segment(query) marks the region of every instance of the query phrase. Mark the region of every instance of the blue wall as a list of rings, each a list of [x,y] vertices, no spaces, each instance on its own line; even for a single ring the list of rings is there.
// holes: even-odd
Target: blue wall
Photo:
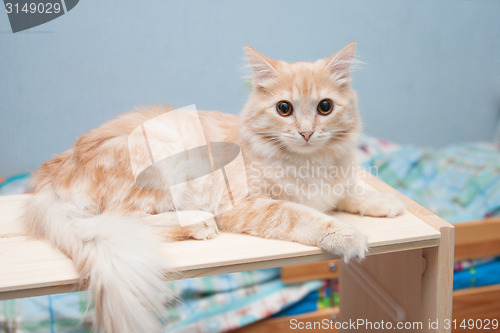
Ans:
[[[248,88],[241,78],[244,42],[272,57],[290,61],[311,60],[329,56],[351,40],[358,40],[358,57],[367,64],[354,75],[354,85],[360,95],[360,105],[368,133],[403,143],[438,146],[458,141],[491,140],[495,131],[500,104],[500,2],[495,0],[401,1],[193,1],[110,1],[82,0],[72,11],[53,21],[25,32],[11,34],[6,13],[0,14],[0,176],[34,169],[41,162],[70,147],[79,135],[120,113],[140,105],[169,103],[178,107],[194,103],[200,108],[238,113],[246,99]]]

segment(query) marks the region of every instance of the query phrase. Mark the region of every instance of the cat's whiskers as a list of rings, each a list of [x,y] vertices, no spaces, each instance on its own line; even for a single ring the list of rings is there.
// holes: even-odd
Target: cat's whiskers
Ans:
[[[280,139],[278,135],[272,133],[266,132],[256,132],[256,134],[258,134],[262,140],[268,143],[274,144],[278,144],[281,150],[281,148],[285,148],[286,146],[282,140]]]
[[[330,134],[330,139],[344,139],[346,138],[342,137],[350,132],[349,129],[345,128],[337,128],[339,129],[328,130],[327,133]]]

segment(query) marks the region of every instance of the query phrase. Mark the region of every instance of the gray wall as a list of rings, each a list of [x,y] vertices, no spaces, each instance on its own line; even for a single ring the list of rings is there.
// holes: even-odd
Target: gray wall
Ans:
[[[178,107],[194,103],[200,108],[238,113],[246,99],[248,88],[242,80],[243,44],[247,43],[269,56],[290,61],[311,60],[329,56],[351,40],[358,40],[358,57],[367,64],[354,75],[354,86],[359,91],[361,109],[368,133],[403,143],[439,146],[459,141],[490,140],[495,131],[500,103],[500,2],[495,0],[401,1],[188,1],[110,1],[82,0],[72,11],[53,21],[25,32],[11,34],[6,13],[0,13],[0,176],[36,169],[39,163],[70,147],[79,135],[122,112],[139,105],[170,103]]]

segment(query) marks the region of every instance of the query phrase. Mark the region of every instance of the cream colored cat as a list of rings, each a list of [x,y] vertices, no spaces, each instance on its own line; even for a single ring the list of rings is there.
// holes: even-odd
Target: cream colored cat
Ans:
[[[129,135],[147,121],[169,112],[171,108],[151,107],[123,115],[81,136],[74,147],[43,164],[36,173],[33,185],[34,193],[28,204],[25,222],[32,235],[46,239],[73,259],[81,274],[82,282],[88,289],[95,307],[95,325],[102,332],[158,332],[161,327],[160,314],[169,295],[162,282],[169,267],[157,249],[161,240],[204,239],[214,237],[219,230],[293,241],[317,246],[346,260],[363,258],[367,250],[365,237],[353,227],[325,213],[336,210],[373,216],[395,216],[404,212],[404,205],[392,195],[357,190],[354,174],[353,152],[360,136],[361,125],[355,92],[351,89],[349,72],[355,49],[354,41],[330,58],[312,63],[288,63],[270,59],[249,47],[245,47],[253,72],[253,90],[239,118],[232,115],[205,111],[199,113],[206,141],[233,142],[239,145],[244,157],[250,194],[232,209],[221,214],[214,204],[223,189],[216,185],[194,190],[174,204],[167,188],[139,186],[131,168],[131,159],[147,158],[137,149],[129,146]],[[184,226],[176,224],[174,209],[194,218],[207,213],[206,222]],[[155,186],[156,178],[145,180]]]

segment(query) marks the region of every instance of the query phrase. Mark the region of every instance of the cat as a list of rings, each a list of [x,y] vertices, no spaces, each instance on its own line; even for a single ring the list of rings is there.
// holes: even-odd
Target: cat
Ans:
[[[131,169],[133,151],[129,151],[128,139],[132,131],[148,121],[172,111],[170,107],[152,106],[122,115],[79,137],[72,148],[41,165],[34,175],[33,194],[27,204],[25,222],[29,234],[46,240],[72,258],[81,275],[82,286],[88,289],[95,311],[95,329],[105,333],[154,332],[161,330],[161,314],[165,302],[173,297],[163,283],[169,267],[157,248],[163,240],[204,239],[214,238],[219,231],[251,234],[257,236],[298,242],[319,247],[346,260],[363,258],[367,252],[366,237],[352,226],[325,213],[335,210],[378,217],[394,217],[404,212],[405,205],[392,194],[357,190],[353,152],[358,143],[362,127],[355,92],[351,87],[350,69],[357,44],[351,42],[330,58],[311,62],[288,63],[271,59],[245,45],[252,74],[252,92],[239,117],[214,111],[200,111],[199,116],[207,141],[232,142],[240,146],[245,163],[249,195],[219,215],[213,204],[221,188],[208,187],[202,191],[193,191],[179,203],[173,204],[171,193],[163,188],[139,187]],[[175,210],[196,214],[209,213],[203,223],[183,225],[175,224]]]

